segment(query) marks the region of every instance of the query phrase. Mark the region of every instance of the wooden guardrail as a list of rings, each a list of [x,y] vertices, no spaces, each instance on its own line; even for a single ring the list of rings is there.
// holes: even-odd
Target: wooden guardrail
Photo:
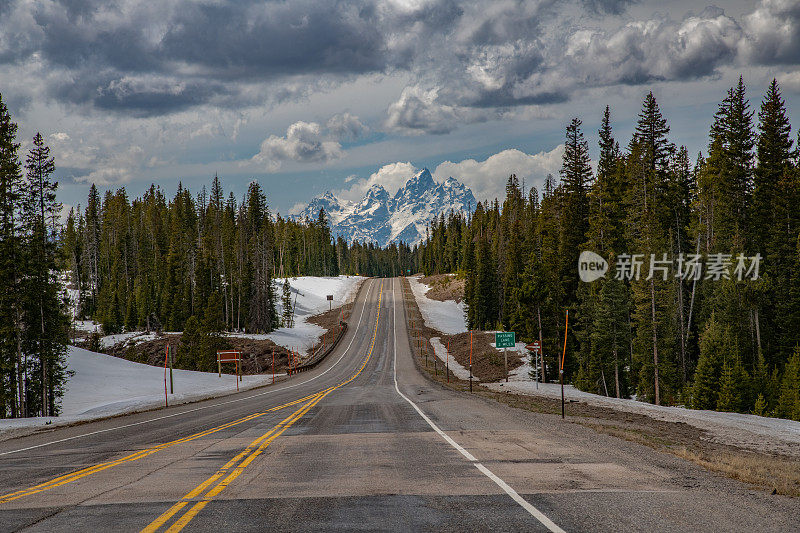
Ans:
[[[333,351],[345,334],[347,332],[348,326],[346,322],[343,321],[338,324],[337,332],[332,343],[328,344],[323,343],[308,359],[291,371],[292,373],[297,372],[303,372],[311,369],[315,367],[320,363]]]

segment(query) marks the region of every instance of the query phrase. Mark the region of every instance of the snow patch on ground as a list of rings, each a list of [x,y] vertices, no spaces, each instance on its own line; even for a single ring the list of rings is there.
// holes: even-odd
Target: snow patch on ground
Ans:
[[[430,339],[432,347],[433,346],[435,355],[446,365],[449,365],[450,372],[459,379],[464,380],[469,380],[469,370],[460,365],[453,357],[449,357],[449,363],[448,360],[448,350],[442,343],[439,337],[434,337]],[[480,381],[477,377],[473,376],[473,381]]]
[[[62,400],[62,415],[58,417],[40,417],[24,419],[0,420],[0,439],[20,430],[46,426],[52,427],[156,408],[164,405],[164,369],[70,346],[67,355],[67,368],[75,374],[68,379],[66,391]],[[169,395],[170,405],[212,397],[237,391],[235,376],[224,374],[220,378],[217,374],[175,369],[173,373],[174,394]],[[239,385],[240,391],[272,383],[271,375],[245,375]]]
[[[102,328],[100,324],[92,320],[73,320],[73,326],[76,331],[86,332],[91,333],[96,331],[100,332]]]
[[[295,306],[294,328],[283,327],[263,336],[280,346],[297,350],[304,355],[308,355],[310,351],[319,341],[325,330],[318,325],[307,322],[309,317],[325,312],[329,309],[329,303],[326,296],[333,294],[332,308],[338,308],[352,300],[355,296],[360,283],[366,278],[359,276],[346,276],[342,275],[335,277],[318,277],[308,276],[293,278],[289,278],[292,296],[292,301]],[[276,294],[281,295],[283,287],[283,279],[276,279]],[[278,313],[283,314],[282,303],[279,299],[278,306]],[[240,334],[244,338],[255,338],[244,334]]]
[[[100,338],[100,346],[104,349],[110,348],[119,344],[124,344],[127,346],[133,346],[143,342],[147,342],[159,338],[158,334],[134,331],[125,333],[104,336]]]
[[[457,303],[451,300],[441,301],[430,299],[425,295],[431,287],[419,281],[419,276],[408,278],[412,290],[426,325],[445,334],[450,335],[461,333],[468,331],[466,323],[465,310],[464,301]]]

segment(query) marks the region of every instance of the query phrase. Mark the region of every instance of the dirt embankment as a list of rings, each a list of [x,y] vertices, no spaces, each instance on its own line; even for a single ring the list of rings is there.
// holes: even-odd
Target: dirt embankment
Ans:
[[[459,303],[464,297],[464,292],[466,280],[462,277],[461,278],[453,274],[441,274],[437,275],[425,276],[419,280],[430,287],[426,295],[430,299],[441,301],[453,300]]]
[[[251,374],[268,373],[272,371],[273,352],[274,352],[275,372],[283,373],[287,367],[290,353],[286,348],[277,345],[268,339],[258,340],[234,337],[225,337],[223,349],[238,350],[242,352],[242,374]],[[157,366],[163,366],[166,346],[168,343],[176,356],[181,342],[181,334],[162,334],[158,338],[144,342],[140,342],[133,346],[122,343],[106,348],[102,348],[99,352],[132,361]],[[176,360],[176,368],[181,368]],[[197,370],[194,368],[186,368],[190,370]]]
[[[474,332],[472,336],[472,363],[473,375],[483,382],[492,382],[504,379],[504,357],[503,352],[496,349],[490,344],[494,342],[494,333]],[[445,346],[449,346],[449,352],[454,359],[465,368],[469,368],[470,350],[470,332],[453,335],[441,335],[441,341]],[[515,351],[507,351],[509,373],[524,363],[522,355]]]
[[[352,314],[353,303],[351,302],[342,306],[320,314],[309,317],[307,322],[317,325],[325,329],[326,333],[321,337],[320,342],[308,353],[313,353],[322,343],[329,344],[331,343],[334,332],[338,335],[340,323],[348,320]]]

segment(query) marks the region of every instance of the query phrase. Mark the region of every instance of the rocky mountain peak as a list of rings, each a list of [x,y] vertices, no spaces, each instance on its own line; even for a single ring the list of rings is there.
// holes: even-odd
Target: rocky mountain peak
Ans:
[[[477,203],[470,189],[451,176],[443,183],[437,183],[428,169],[424,168],[408,179],[393,197],[380,183],[372,185],[357,203],[342,201],[329,191],[313,199],[300,216],[316,217],[320,208],[325,209],[331,221],[332,233],[349,241],[374,242],[381,246],[400,241],[415,244],[424,238],[427,224],[444,212],[466,210]]]

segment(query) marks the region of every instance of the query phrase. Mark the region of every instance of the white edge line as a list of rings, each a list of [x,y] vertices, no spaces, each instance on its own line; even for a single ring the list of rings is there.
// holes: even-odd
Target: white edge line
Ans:
[[[496,484],[524,509],[528,512],[550,531],[554,533],[567,533],[535,507],[519,495],[513,488],[483,465],[472,455],[438,427],[416,404],[399,390],[396,368],[397,358],[396,304],[396,295],[393,288],[393,314],[394,354],[393,371],[395,388],[398,394],[410,404],[435,432],[458,451],[480,471]]]
[[[8,455],[31,450],[76,439],[99,434],[136,426],[156,421],[183,415],[202,410],[252,399],[257,397],[290,389],[306,384],[321,377],[338,365],[349,350],[355,339],[355,334],[345,350],[332,366],[321,373],[305,381],[286,386],[278,389],[272,389],[245,397],[217,403],[171,414],[149,419],[142,421],[77,435],[28,447],[4,452],[0,452],[0,456]],[[356,327],[353,331],[357,330],[361,323],[368,298],[365,297],[364,304]]]

